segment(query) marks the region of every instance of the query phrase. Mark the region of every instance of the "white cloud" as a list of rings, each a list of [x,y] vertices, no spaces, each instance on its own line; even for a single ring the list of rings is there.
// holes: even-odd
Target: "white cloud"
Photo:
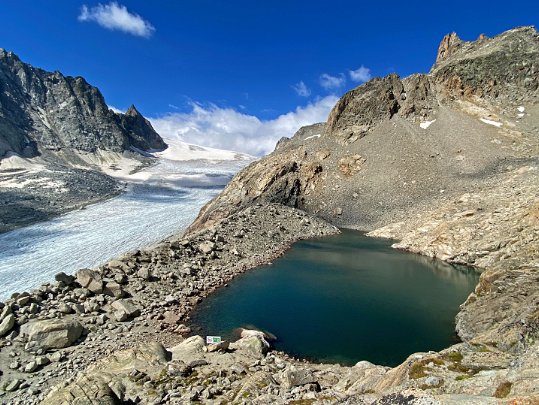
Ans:
[[[123,110],[111,105],[108,105],[109,109],[118,114],[120,113],[124,114],[126,111],[127,110]]]
[[[370,69],[362,65],[358,69],[354,70],[350,70],[349,73],[351,80],[355,82],[366,82],[368,81],[372,78],[371,74]]]
[[[346,83],[346,79],[344,75],[345,74],[340,73],[340,74],[336,76],[332,76],[326,73],[325,73],[320,76],[320,84],[324,89],[329,90],[337,89],[341,87]]]
[[[291,86],[292,88],[299,96],[304,97],[308,97],[311,95],[311,91],[302,80],[294,85]]]
[[[271,152],[280,138],[284,136],[290,137],[302,126],[325,121],[330,111],[338,100],[336,96],[328,96],[306,106],[298,107],[295,110],[271,120],[261,120],[255,116],[244,114],[230,108],[221,108],[215,105],[205,106],[196,103],[192,103],[192,111],[188,113],[172,112],[161,117],[149,119],[158,133],[166,139],[179,139],[185,142],[216,148],[232,150],[260,156]]]
[[[133,35],[147,38],[150,37],[155,29],[150,23],[137,14],[129,12],[126,7],[113,1],[108,4],[98,4],[97,6],[89,8],[85,5],[82,6],[80,15],[78,16],[78,20],[83,22],[92,21],[109,30],[119,30]]]

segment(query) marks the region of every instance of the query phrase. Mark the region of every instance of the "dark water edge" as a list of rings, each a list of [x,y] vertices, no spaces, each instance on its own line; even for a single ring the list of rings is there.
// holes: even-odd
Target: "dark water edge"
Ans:
[[[390,241],[366,237],[363,233],[352,230],[343,230],[342,234],[318,239],[298,242],[283,256],[270,265],[245,273],[231,282],[228,287],[217,291],[200,304],[190,316],[195,332],[208,335],[220,335],[227,339],[236,340],[238,327],[255,328],[270,332],[278,338],[273,344],[276,349],[311,361],[352,365],[361,360],[389,366],[399,365],[412,352],[439,350],[457,342],[454,320],[459,308],[478,282],[479,274],[472,268],[451,265],[441,261],[392,249]]]

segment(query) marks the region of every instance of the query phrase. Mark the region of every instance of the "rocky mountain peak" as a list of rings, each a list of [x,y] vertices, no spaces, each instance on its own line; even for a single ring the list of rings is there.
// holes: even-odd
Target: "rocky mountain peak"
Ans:
[[[167,146],[160,136],[154,136],[157,134],[148,120],[138,111],[134,105],[131,105],[126,112],[126,113],[120,116],[120,124],[121,126],[129,137],[131,146],[141,149],[146,150],[150,149],[155,150],[161,150],[166,148]]]
[[[140,112],[137,110],[134,104],[132,104],[128,109],[125,114],[126,116],[135,117],[141,116]]]
[[[437,63],[448,58],[455,50],[457,48],[462,44],[462,41],[455,32],[451,32],[453,33],[446,34],[442,40],[439,46],[437,55],[436,62]]]
[[[110,111],[99,89],[91,85],[82,77],[65,76],[58,72],[48,72],[25,63],[11,52],[0,49],[0,158],[11,152],[28,157],[38,156],[46,151],[53,153],[71,151],[94,153],[100,151],[122,152],[135,147],[142,150],[163,149],[166,145],[147,120],[132,105],[125,114],[115,114]]]

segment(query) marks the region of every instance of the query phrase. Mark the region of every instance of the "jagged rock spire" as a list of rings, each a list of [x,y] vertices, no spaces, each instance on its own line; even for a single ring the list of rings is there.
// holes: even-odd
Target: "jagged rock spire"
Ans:
[[[455,32],[445,35],[441,42],[439,46],[437,55],[436,62],[437,63],[446,59],[455,51],[455,49],[459,47],[462,42],[461,40]]]
[[[129,116],[135,117],[140,115],[139,111],[136,108],[134,104],[132,104],[128,109],[125,114]]]

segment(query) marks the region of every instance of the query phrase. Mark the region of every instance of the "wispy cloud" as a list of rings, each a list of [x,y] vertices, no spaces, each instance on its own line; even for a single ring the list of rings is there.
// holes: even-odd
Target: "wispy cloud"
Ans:
[[[346,77],[341,72],[340,74],[336,76],[332,76],[326,73],[325,73],[320,76],[319,81],[320,79],[320,84],[324,89],[328,90],[332,90],[337,89],[343,86],[346,82]]]
[[[372,77],[371,74],[370,69],[362,65],[358,69],[354,70],[350,70],[349,73],[351,80],[355,82],[365,82],[369,81]]]
[[[221,108],[215,105],[204,106],[196,103],[191,103],[192,111],[188,113],[172,112],[161,117],[149,119],[153,126],[164,138],[173,139],[179,139],[185,142],[211,147],[238,151],[260,156],[271,152],[280,138],[284,136],[290,137],[302,126],[325,121],[331,109],[338,100],[336,96],[327,96],[305,106],[298,107],[293,111],[282,115],[272,120],[261,120],[255,116],[242,113],[230,108]]]
[[[108,105],[109,109],[116,113],[123,113],[121,114],[125,113],[126,110],[123,110],[111,105]]]
[[[301,81],[291,86],[292,88],[299,96],[304,97],[308,97],[311,95],[311,91],[303,81]]]
[[[131,12],[124,6],[115,2],[111,2],[107,4],[98,4],[97,6],[89,8],[86,4],[82,6],[78,20],[84,22],[95,22],[106,29],[122,31],[133,35],[142,37],[149,38],[156,29],[139,15]]]

